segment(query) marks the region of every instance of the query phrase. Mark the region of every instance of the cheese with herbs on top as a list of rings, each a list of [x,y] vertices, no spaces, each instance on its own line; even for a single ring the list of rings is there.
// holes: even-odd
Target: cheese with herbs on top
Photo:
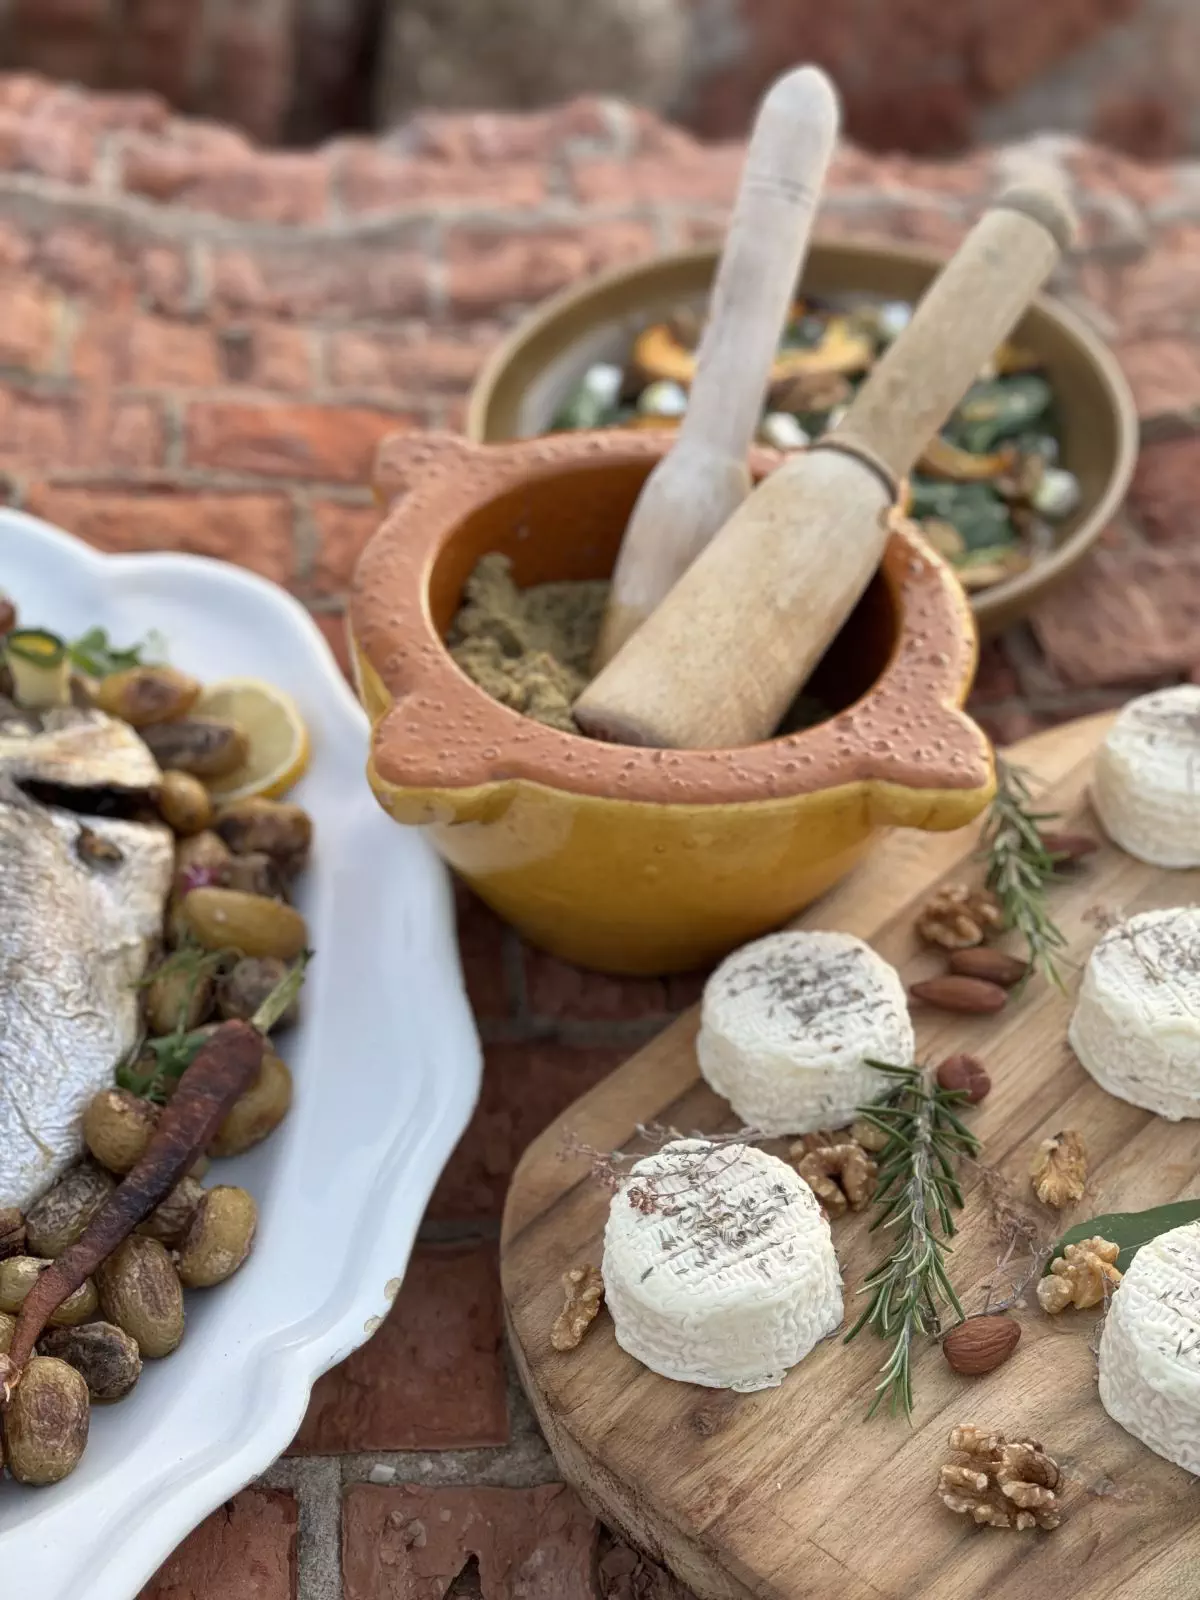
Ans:
[[[1130,701],[1119,714],[1096,757],[1091,791],[1094,806],[1107,835],[1123,850],[1146,863],[1167,868],[1188,868],[1200,865],[1200,686],[1188,684],[1157,691]]]
[[[809,1185],[781,1160],[748,1145],[684,1138],[637,1162],[612,1198],[605,1236],[602,1275],[618,1344],[647,1367],[667,1378],[709,1387],[751,1391],[774,1386],[842,1321],[842,1284],[828,1223]]]
[[[1090,956],[1068,1031],[1068,1041],[1086,1070],[1109,1093],[1172,1121],[1200,1116],[1200,907],[1183,907],[1139,913],[1105,933]]]
[[[711,1087],[726,1098],[744,1123],[769,1135],[795,1134],[849,1124],[863,1104],[878,1097],[889,1084],[868,1062],[907,1066],[913,1061],[915,1042],[904,987],[897,972],[859,938],[841,932],[799,931],[771,934],[736,951],[719,966],[706,983],[697,1049],[700,1070]]]

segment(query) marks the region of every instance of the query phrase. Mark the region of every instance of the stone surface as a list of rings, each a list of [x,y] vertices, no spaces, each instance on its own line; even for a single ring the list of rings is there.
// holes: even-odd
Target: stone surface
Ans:
[[[22,78],[0,77],[0,487],[5,498],[109,550],[186,549],[241,562],[298,594],[345,665],[343,599],[355,559],[376,521],[366,473],[378,439],[392,428],[455,426],[480,364],[529,303],[601,266],[719,234],[741,154],[734,146],[707,148],[633,107],[592,98],[522,116],[425,113],[385,147],[347,138],[298,158],[267,157],[230,129],[175,120],[151,97],[96,98]],[[346,1483],[346,1597],[407,1595],[418,1574],[391,1513],[416,1492],[450,1528],[418,1595],[535,1596],[497,1577],[490,1550],[520,1566],[545,1520],[550,1466],[504,1370],[495,1271],[495,1233],[506,1184],[519,1155],[544,1124],[696,997],[703,977],[618,983],[530,951],[471,895],[459,890],[459,930],[467,986],[487,1051],[480,1107],[439,1185],[405,1287],[375,1339],[319,1383],[294,1452],[187,1540],[146,1595],[158,1600],[334,1600]],[[1086,224],[1082,251],[1061,276],[1062,293],[1111,339],[1135,389],[1147,442],[1127,509],[1106,531],[1090,564],[1026,623],[985,646],[971,709],[1001,742],[1119,702],[1147,684],[1193,675],[1200,666],[1200,552],[1194,507],[1200,483],[1200,183],[1193,168],[1147,165],[1069,139],[1035,147],[1067,176]],[[1028,151],[999,150],[949,164],[840,148],[819,223],[821,232],[952,243]],[[605,1539],[590,1600],[688,1600],[664,1576]],[[591,1529],[570,1515],[553,1539],[558,1600],[568,1600]],[[958,28],[957,12],[943,6],[939,26]],[[825,7],[833,43],[839,14]]]
[[[487,1600],[595,1600],[593,1573],[596,1525],[570,1489],[556,1483],[529,1490],[392,1488],[365,1484],[346,1491],[343,1516],[343,1600],[431,1600],[456,1592],[451,1585],[473,1565],[473,1586],[462,1585],[457,1593]]]
[[[476,1448],[507,1443],[508,1425],[499,1278],[494,1244],[471,1242],[417,1247],[393,1309],[371,1341],[316,1383],[305,1421],[292,1447],[292,1453],[327,1455],[346,1452]]]

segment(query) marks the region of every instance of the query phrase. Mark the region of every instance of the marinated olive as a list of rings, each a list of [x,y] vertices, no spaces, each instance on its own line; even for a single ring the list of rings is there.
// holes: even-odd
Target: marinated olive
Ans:
[[[8,1313],[0,1313],[0,1354],[7,1354],[16,1328],[16,1318]]]
[[[226,1020],[234,1019],[251,1020],[262,1004],[289,972],[289,964],[277,958],[263,957],[244,957],[217,984],[217,1006],[219,1015]],[[278,1025],[284,1027],[294,1024],[298,1015],[298,1001],[285,1012]]]
[[[83,1131],[85,1142],[94,1159],[111,1172],[123,1174],[131,1170],[143,1154],[157,1123],[159,1112],[156,1106],[124,1089],[115,1088],[95,1094],[84,1112]],[[148,1072],[155,1070],[153,1058],[148,1056],[144,1065],[139,1063],[136,1070]]]
[[[42,1271],[50,1265],[49,1261],[29,1256],[17,1256],[0,1262],[0,1311],[13,1315],[18,1313],[27,1295]],[[53,1326],[73,1326],[86,1321],[95,1315],[98,1305],[97,1290],[91,1279],[86,1279],[82,1285],[69,1296],[49,1319]]]
[[[42,1337],[38,1344],[39,1353],[65,1362],[83,1376],[91,1401],[105,1403],[121,1399],[134,1387],[143,1367],[137,1343],[126,1331],[109,1322],[95,1321],[79,1327],[51,1330]]]
[[[248,754],[249,742],[243,730],[233,724],[202,718],[187,718],[179,721],[159,723],[141,729],[142,736],[162,769],[177,769],[203,778],[224,776],[242,764]]]
[[[25,1220],[29,1253],[44,1258],[56,1258],[78,1240],[95,1214],[116,1187],[108,1173],[88,1162],[72,1169],[31,1207]]]
[[[4,1435],[9,1469],[17,1481],[30,1486],[42,1486],[59,1482],[73,1472],[86,1446],[89,1423],[89,1401],[86,1380],[68,1363],[48,1356],[34,1356],[27,1364],[4,1414]]]
[[[205,1192],[197,1177],[185,1176],[159,1205],[135,1230],[139,1234],[156,1239],[167,1245],[175,1245],[184,1235]]]
[[[14,1206],[0,1207],[0,1261],[10,1256],[26,1253],[26,1238],[24,1218],[20,1210]]]
[[[220,809],[214,827],[237,856],[263,852],[270,856],[290,873],[302,867],[311,846],[312,822],[307,813],[297,804],[253,797]]]
[[[214,808],[208,792],[198,777],[177,769],[164,772],[158,796],[158,809],[163,819],[177,835],[192,836],[208,828],[213,820]]]
[[[179,1344],[184,1332],[184,1312],[182,1288],[166,1248],[157,1240],[135,1234],[124,1240],[96,1272],[103,1314],[135,1339],[143,1358],[161,1358],[170,1354]]]
[[[194,937],[208,949],[234,948],[249,956],[274,956],[288,961],[299,955],[307,945],[308,933],[304,918],[293,908],[281,902],[229,889],[204,887],[195,889],[186,895],[183,904],[184,919]]]
[[[180,956],[176,956],[161,966],[151,978],[144,991],[143,1003],[146,1022],[151,1036],[162,1037],[179,1030],[190,1030],[205,1021],[212,1011],[215,988],[214,979],[210,971]]]
[[[209,1148],[212,1155],[218,1157],[231,1157],[242,1153],[263,1140],[280,1124],[289,1109],[292,1098],[292,1081],[290,1071],[280,1057],[269,1051],[264,1056],[257,1078],[250,1088],[231,1107]]]
[[[194,888],[220,883],[224,871],[232,858],[229,849],[215,832],[205,830],[178,842],[176,849],[174,886],[175,894],[182,896]]]
[[[194,1214],[179,1250],[177,1269],[181,1282],[188,1288],[209,1287],[225,1281],[243,1264],[250,1252],[257,1225],[257,1208],[253,1197],[244,1189],[233,1186],[216,1186],[205,1194]]]
[[[273,899],[284,899],[284,884],[279,867],[273,858],[261,851],[242,855],[235,855],[222,871],[220,886],[246,893]]]
[[[94,694],[95,704],[102,710],[140,729],[183,717],[199,696],[201,685],[196,680],[170,666],[139,666],[107,675],[97,685]]]

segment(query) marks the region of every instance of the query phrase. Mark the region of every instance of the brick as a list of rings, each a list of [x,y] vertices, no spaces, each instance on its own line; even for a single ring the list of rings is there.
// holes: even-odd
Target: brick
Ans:
[[[509,1434],[501,1300],[496,1252],[491,1242],[417,1246],[394,1307],[372,1339],[316,1382],[305,1420],[290,1450],[294,1454],[474,1448],[507,1444]]]
[[[618,160],[579,159],[571,164],[571,179],[578,199],[586,205],[618,206],[624,209],[634,205],[656,204],[728,206],[733,200],[744,160],[744,147],[739,143],[700,148],[693,146],[687,156],[648,157],[635,163]]]
[[[510,160],[501,165],[485,165],[474,159],[452,161],[397,155],[368,142],[346,142],[337,153],[336,181],[343,208],[349,214],[382,214],[415,205],[428,208],[453,207],[469,203],[493,209],[527,209],[541,205],[547,197],[544,172],[538,164],[517,164]]]
[[[529,1007],[535,1018],[557,1021],[563,1020],[610,1021],[633,1019],[660,1018],[664,1024],[670,1017],[665,979],[621,979],[577,968],[539,951],[527,948],[523,951]]]
[[[328,165],[318,154],[271,154],[259,151],[241,158],[208,158],[147,141],[132,141],[125,150],[122,171],[123,188],[146,198],[242,221],[292,225],[319,221],[326,212],[328,201]]]
[[[36,255],[37,266],[51,282],[68,292],[103,301],[109,306],[117,298],[126,298],[132,293],[133,275],[113,242],[97,229],[74,224],[64,224],[48,230],[39,243]]]
[[[997,748],[1003,749],[1037,733],[1049,725],[1048,720],[1034,715],[1024,708],[1016,707],[972,713],[981,728]]]
[[[1003,700],[1020,694],[1020,684],[1014,667],[1005,649],[1003,639],[992,638],[981,642],[979,664],[973,689],[973,699],[980,701]]]
[[[188,1537],[141,1592],[137,1600],[295,1600],[298,1514],[293,1494],[255,1487],[246,1489],[205,1520]]]
[[[1143,683],[1185,671],[1194,663],[1200,618],[1200,551],[1183,544],[1166,548],[1097,553],[1068,585],[1049,596],[1032,616],[1033,627],[1049,663],[1069,686],[1081,688]]]
[[[654,233],[648,225],[634,222],[611,222],[519,233],[490,229],[462,227],[450,230],[446,246],[448,298],[454,310],[472,315],[494,312],[502,306],[532,302],[600,270],[649,256],[655,251]]]
[[[221,361],[226,381],[278,392],[307,392],[313,386],[313,355],[314,335],[309,331],[284,324],[264,322],[248,326],[228,327],[221,331]]]
[[[76,339],[72,368],[77,378],[94,385],[199,388],[217,385],[223,377],[213,333],[202,325],[136,312],[125,314],[92,314]]]
[[[0,111],[0,167],[28,172],[69,184],[83,185],[91,175],[95,157],[95,141],[89,132],[71,117],[52,114],[23,115],[9,111]]]
[[[458,951],[471,1008],[477,1021],[508,1019],[514,1008],[509,989],[506,955],[510,950],[515,956],[520,947],[516,937],[503,921],[487,907],[460,882],[455,879]]]
[[[595,1600],[593,1569],[597,1533],[594,1519],[566,1485],[551,1484],[532,1489],[387,1487],[358,1483],[347,1490],[343,1503],[343,1600],[434,1600],[451,1592],[452,1582],[476,1561],[479,1594],[486,1600]]]
[[[334,387],[367,394],[373,391],[407,393],[429,392],[459,394],[470,388],[499,337],[499,328],[474,326],[457,338],[427,333],[422,329],[408,333],[351,330],[331,332],[328,347],[329,380]]]
[[[1139,414],[1143,419],[1150,420],[1177,417],[1183,419],[1200,417],[1200,339],[1176,337],[1144,339],[1116,346],[1116,353],[1132,390]]]
[[[316,501],[312,506],[312,515],[319,534],[320,543],[313,576],[313,585],[317,593],[327,595],[341,595],[348,589],[359,554],[381,523],[380,509],[372,503],[364,505],[348,505],[333,501]]]
[[[217,309],[239,315],[331,320],[407,317],[424,313],[430,298],[430,273],[424,230],[417,229],[368,249],[345,242],[250,249],[222,249],[216,252],[213,267],[213,296]]]
[[[78,453],[68,464],[78,467],[111,470],[133,470],[158,466],[163,460],[165,449],[165,429],[161,410],[157,402],[131,398],[117,398],[108,404],[102,394],[88,405]]]
[[[1163,337],[1200,331],[1200,226],[1182,226],[1161,230],[1155,248],[1139,262],[1128,267],[1121,275],[1117,315],[1124,338]]]
[[[80,423],[80,405],[72,399],[0,389],[0,467],[26,470],[59,465],[72,459],[73,445]]]
[[[614,144],[616,121],[601,98],[582,95],[565,104],[541,111],[481,114],[423,111],[405,122],[405,146],[420,155],[438,158],[444,162],[495,167],[556,158],[566,143]],[[652,114],[645,115],[650,136],[638,146],[653,151],[653,138],[661,131],[690,147],[688,136],[667,128]],[[637,121],[639,113],[631,108],[630,121]]]
[[[600,1532],[597,1565],[596,1569],[600,1595],[605,1600],[697,1600],[694,1596],[667,1571],[659,1567],[651,1559],[602,1528]]]
[[[554,1118],[633,1053],[629,1042],[577,1046],[541,1039],[487,1046],[480,1100],[469,1127],[444,1172],[429,1208],[430,1217],[440,1220],[471,1221],[499,1216],[510,1176],[525,1148]]]
[[[180,315],[192,310],[192,292],[188,262],[183,251],[172,246],[153,245],[140,252],[135,267],[137,285],[147,309],[169,315]]]
[[[0,281],[0,366],[19,368],[29,372],[43,373],[49,371],[54,361],[62,311],[61,302],[34,279],[7,277]]]
[[[276,477],[369,484],[374,451],[383,437],[404,427],[406,419],[397,415],[358,408],[339,409],[266,402],[259,404],[193,402],[188,409],[185,424],[187,464]]]
[[[188,493],[165,490],[129,491],[99,484],[94,487],[63,486],[41,483],[30,487],[26,503],[30,511],[80,536],[98,548],[109,552],[177,550],[233,561],[279,583],[287,584],[293,568],[292,507],[284,494]]]
[[[1141,453],[1131,486],[1128,503],[1147,537],[1155,544],[1178,546],[1195,545],[1200,534],[1200,441],[1199,437],[1147,445]]]
[[[352,681],[349,649],[346,631],[346,615],[340,611],[335,613],[322,612],[313,614],[313,618],[331,649],[338,664],[346,678]]]

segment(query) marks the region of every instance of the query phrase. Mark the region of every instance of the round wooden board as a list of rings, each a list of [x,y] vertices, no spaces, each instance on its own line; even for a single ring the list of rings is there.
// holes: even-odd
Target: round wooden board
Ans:
[[[1149,1452],[1108,1418],[1097,1397],[1091,1341],[1095,1312],[1045,1317],[1034,1303],[1018,1311],[1024,1334],[1012,1360],[989,1376],[967,1380],[950,1372],[936,1346],[924,1349],[915,1365],[914,1418],[863,1417],[885,1349],[873,1336],[823,1342],[778,1388],[747,1396],[674,1383],[650,1372],[618,1348],[604,1312],[575,1353],[554,1353],[548,1334],[562,1302],[560,1274],[571,1265],[600,1262],[608,1196],[573,1147],[635,1148],[638,1124],[707,1131],[734,1126],[728,1106],[697,1077],[693,1010],[577,1103],[531,1146],[514,1177],[502,1225],[502,1274],[511,1343],[525,1387],[560,1467],[598,1513],[674,1571],[703,1600],[1104,1600],[1184,1600],[1200,1593],[1200,1482]],[[1029,1200],[1028,1162],[1040,1139],[1069,1127],[1083,1133],[1092,1158],[1088,1194],[1072,1212],[1046,1215],[1048,1237],[1092,1215],[1200,1194],[1200,1123],[1168,1124],[1107,1095],[1084,1073],[1065,1042],[1066,1026],[1082,966],[1108,915],[1200,900],[1200,871],[1156,872],[1106,845],[1073,880],[1054,890],[1055,916],[1070,941],[1065,995],[1040,979],[998,1018],[957,1018],[923,1009],[915,1017],[922,1060],[969,1048],[986,1058],[995,1088],[970,1118],[987,1160]],[[798,925],[847,930],[868,940],[912,982],[940,968],[913,933],[914,910],[941,881],[977,877],[976,828],[951,835],[895,834]],[[981,1530],[943,1508],[933,1489],[950,1430],[962,1421],[1041,1439],[1069,1476],[1063,1525],[1052,1533]],[[1044,782],[1044,807],[1100,836],[1085,800],[1093,755],[1112,719],[1100,716],[1051,731],[1017,746],[1010,757]],[[979,1308],[998,1259],[997,1239],[977,1171],[967,1170],[968,1197],[950,1269],[969,1310]],[[862,1216],[833,1224],[849,1305],[879,1249]]]

